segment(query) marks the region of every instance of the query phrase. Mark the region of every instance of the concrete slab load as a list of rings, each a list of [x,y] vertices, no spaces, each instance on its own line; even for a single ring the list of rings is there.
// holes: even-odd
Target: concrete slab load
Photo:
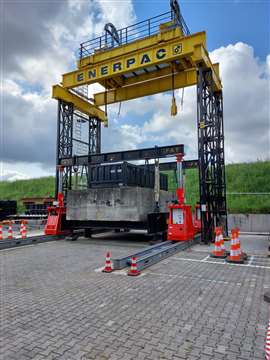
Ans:
[[[107,250],[111,250],[113,256],[120,257],[144,247],[147,243],[142,241],[144,234],[140,233],[99,235],[90,240],[81,239],[76,242],[64,241],[0,251],[1,306],[0,311],[0,358],[11,360],[59,360],[86,360],[90,359],[105,360],[130,360],[134,359],[157,360],[177,360],[181,359],[196,360],[260,360],[264,358],[265,336],[269,318],[269,304],[263,301],[264,292],[269,291],[270,277],[270,258],[263,256],[265,246],[263,241],[260,255],[257,250],[253,255],[251,243],[256,241],[256,250],[263,236],[248,238],[250,258],[246,265],[227,264],[218,259],[209,259],[210,246],[197,246],[173,256],[145,270],[141,276],[134,278],[127,276],[123,271],[106,274],[97,270],[104,265]],[[241,237],[242,248],[246,251],[246,237]]]
[[[83,221],[87,220],[108,221],[147,221],[147,214],[153,212],[155,203],[154,196],[154,190],[150,188],[135,187],[123,186],[125,187],[105,188],[98,188],[81,191],[69,191],[67,198],[67,220],[79,220]],[[168,211],[167,207],[175,195],[171,192],[160,190],[160,208],[161,212]]]

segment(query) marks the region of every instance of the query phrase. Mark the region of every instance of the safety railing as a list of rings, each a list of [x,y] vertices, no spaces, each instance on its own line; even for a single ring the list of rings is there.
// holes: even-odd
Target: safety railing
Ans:
[[[97,52],[109,50],[113,48],[128,44],[135,41],[139,39],[145,38],[156,34],[160,32],[160,24],[172,21],[175,23],[171,27],[180,27],[182,31],[185,36],[191,34],[181,14],[177,20],[173,11],[168,12],[164,13],[121,29],[116,30],[115,36],[110,36],[107,32],[103,35],[94,39],[81,43],[80,45],[78,57],[81,59],[87,56],[89,56]]]

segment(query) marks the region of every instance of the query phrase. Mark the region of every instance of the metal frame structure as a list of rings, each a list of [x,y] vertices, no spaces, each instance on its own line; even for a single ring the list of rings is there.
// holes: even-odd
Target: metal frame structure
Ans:
[[[0,245],[0,250],[12,248],[27,245],[42,243],[58,240],[62,238],[65,238],[60,235],[55,236],[43,235],[40,235],[36,236],[31,236],[23,239],[21,238],[15,238],[11,239],[1,240]]]
[[[113,25],[109,23],[105,27],[105,34],[94,39],[89,40],[81,43],[78,52],[78,56],[80,60],[86,56],[92,55],[97,51],[103,50],[107,50],[124,45],[128,44],[137,40],[157,34],[159,31],[159,27],[160,23],[163,23],[173,21],[176,25],[181,27],[182,32],[186,35],[190,34],[188,27],[181,13],[175,14],[174,8],[169,11],[156,16],[121,29],[116,29],[112,32],[113,31],[108,32],[106,29],[110,25],[109,29],[111,30]],[[110,45],[108,39],[109,35],[111,36],[111,40]]]
[[[62,75],[61,86],[56,84],[53,88],[53,97],[59,101],[58,118],[57,153],[57,164],[65,167],[63,179],[63,189],[64,193],[71,188],[74,173],[87,176],[88,167],[95,158],[88,155],[100,153],[100,121],[107,125],[106,111],[102,111],[99,106],[111,104],[197,84],[198,163],[199,167],[200,199],[202,214],[202,238],[205,243],[213,240],[213,231],[215,226],[223,224],[227,233],[226,185],[225,178],[223,110],[222,85],[219,75],[219,64],[212,64],[206,49],[206,36],[205,32],[190,34],[181,14],[177,0],[171,0],[171,11],[157,16],[120,30],[113,29],[113,34],[120,41],[108,41],[108,36],[112,36],[112,31],[95,39],[81,44],[76,70]],[[73,132],[73,124],[75,111],[79,111],[86,115],[89,123],[88,154],[74,157],[73,146],[74,139]],[[105,87],[104,92],[94,94],[94,100],[88,99],[87,93],[78,89],[98,82]],[[123,160],[129,161],[122,155]],[[58,175],[55,183],[58,184]],[[94,163],[102,163],[98,160]],[[174,81],[172,86],[172,76]]]
[[[197,114],[198,136],[198,153],[199,175],[200,198],[202,225],[202,241],[207,242],[212,240],[215,226],[223,225],[227,234],[227,222],[226,193],[225,170],[224,147],[223,103],[222,92],[213,90],[213,83],[212,72],[199,66],[198,72],[197,91]]]
[[[97,154],[101,152],[101,125],[100,121],[97,118],[91,117],[89,119],[89,149],[88,154]]]
[[[113,263],[113,270],[121,270],[131,265],[131,261],[132,257],[136,257],[137,261],[137,269],[140,271],[146,268],[151,266],[160,261],[177,253],[178,252],[186,249],[197,243],[199,239],[199,235],[196,235],[194,239],[182,242],[167,241],[145,248],[142,250],[131,254],[122,258],[112,259]]]
[[[176,154],[184,152],[184,144],[177,144],[175,145],[161,146],[157,146],[149,148],[138,149],[125,151],[120,151],[104,153],[89,153],[88,155],[80,156],[63,156],[60,162],[60,165],[67,166],[76,166],[89,165],[111,163],[126,161],[148,160],[155,159],[166,158],[176,156]]]
[[[78,143],[87,148],[87,155],[100,153],[101,147],[101,128],[100,119],[93,117],[87,117],[87,116],[74,109],[73,103],[68,103],[58,99],[57,136],[56,165],[61,166],[62,159],[71,158],[75,155],[74,150],[74,144]],[[78,167],[73,167],[70,165],[64,167],[62,182],[62,190],[65,197],[67,191],[72,188],[72,175],[83,177],[88,177],[88,166],[78,164]],[[83,123],[88,123],[88,136],[86,141],[75,137],[74,128],[75,121],[79,121]],[[55,198],[57,198],[59,187],[59,173],[57,169],[56,173]]]

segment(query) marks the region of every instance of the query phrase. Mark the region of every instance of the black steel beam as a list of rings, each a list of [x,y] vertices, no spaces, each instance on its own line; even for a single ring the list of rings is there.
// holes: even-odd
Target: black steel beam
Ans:
[[[165,171],[176,170],[177,168],[177,162],[175,161],[170,162],[160,163],[159,166],[160,171]],[[184,160],[182,164],[184,169],[198,168],[198,160]],[[154,164],[146,164],[148,165],[142,164],[144,165],[138,165],[143,168],[146,166],[150,168],[152,170],[154,170]]]
[[[61,161],[61,165],[66,166],[75,166],[90,165],[126,161],[147,160],[159,158],[164,158],[174,156],[179,153],[184,153],[184,144],[166,146],[149,148],[124,151],[105,153],[97,154],[93,154],[86,156],[78,156],[62,158]]]

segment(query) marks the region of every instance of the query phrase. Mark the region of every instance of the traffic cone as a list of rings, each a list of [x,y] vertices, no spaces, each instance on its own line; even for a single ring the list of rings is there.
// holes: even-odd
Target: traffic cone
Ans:
[[[24,226],[23,220],[22,222],[21,220],[20,227],[20,232],[21,238],[23,236]]]
[[[13,239],[13,234],[12,223],[10,223],[8,229],[8,239],[11,239],[9,240]]]
[[[226,251],[224,239],[222,231],[222,228],[220,228],[220,243],[221,251],[226,255],[230,254],[229,253],[229,252]]]
[[[137,268],[137,259],[134,255],[131,260],[131,267],[128,273],[129,276],[136,276],[140,275],[140,271]]]
[[[226,261],[230,263],[244,263],[244,260],[242,255],[241,254],[240,244],[237,237],[237,230],[233,229],[231,230],[232,236],[231,241],[230,254],[227,258]]]
[[[270,319],[269,321],[266,337],[265,352],[265,360],[270,360]]]
[[[239,250],[241,255],[244,260],[247,260],[248,257],[247,254],[242,251],[241,246],[240,237],[239,239],[240,230],[239,228],[235,228],[237,241]]]
[[[113,271],[111,260],[111,256],[110,252],[107,252],[106,258],[105,267],[102,271],[106,273],[109,273]]]
[[[215,238],[215,242],[214,246],[215,246],[214,250],[210,255],[211,257],[216,258],[226,258],[227,255],[226,254],[223,237],[222,235],[221,228],[217,227],[216,226],[215,232],[216,234]],[[223,246],[222,243],[222,239],[223,241]]]
[[[2,225],[0,225],[0,241],[3,240],[3,236]]]
[[[27,236],[26,224],[24,222],[23,225],[21,236],[24,240]]]

